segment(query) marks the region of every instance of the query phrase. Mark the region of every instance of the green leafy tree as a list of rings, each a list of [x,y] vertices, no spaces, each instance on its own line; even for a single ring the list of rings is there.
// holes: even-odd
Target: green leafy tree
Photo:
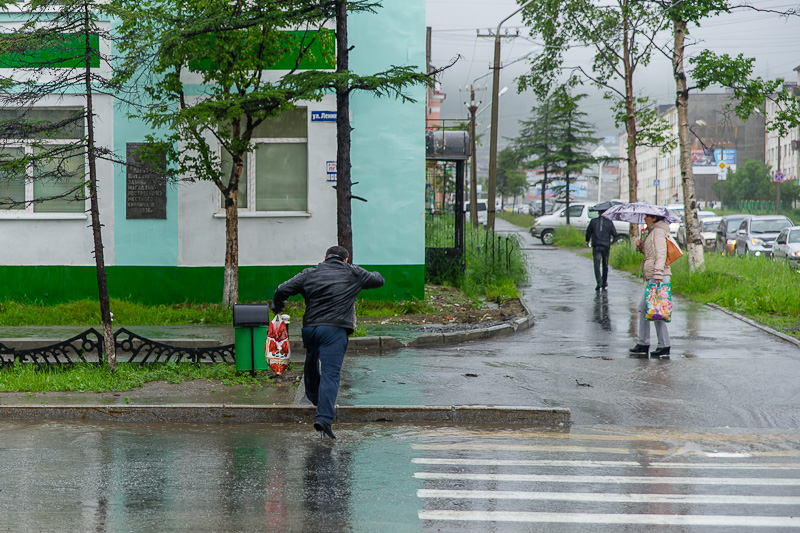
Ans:
[[[572,84],[587,80],[605,90],[605,97],[613,101],[614,116],[618,126],[624,124],[627,134],[627,161],[629,181],[628,197],[631,202],[637,201],[637,146],[650,145],[669,150],[674,142],[670,137],[669,131],[647,98],[637,94],[634,81],[637,68],[648,65],[654,48],[654,38],[669,22],[660,15],[660,9],[646,2],[619,0],[601,3],[590,0],[542,0],[534,3],[523,12],[525,22],[529,25],[531,36],[544,43],[542,51],[531,59],[531,71],[519,79],[519,89],[532,88],[542,100],[568,73]],[[564,53],[575,45],[586,47],[593,55],[591,64],[565,65]]]
[[[298,100],[318,100],[322,95],[321,89],[298,80],[295,73],[307,61],[323,61],[333,57],[333,34],[322,28],[327,16],[313,0],[292,2],[206,0],[202,1],[158,0],[144,3],[132,0],[116,0],[113,4],[122,23],[118,30],[125,60],[118,74],[119,83],[138,83],[149,100],[137,102],[131,114],[143,120],[157,132],[147,138],[153,146],[166,152],[172,177],[211,181],[222,195],[226,217],[226,230],[223,305],[238,303],[238,214],[241,178],[247,156],[254,148],[253,135],[260,124],[293,108]],[[273,65],[287,63],[288,72],[276,80],[266,74]],[[303,31],[284,31],[288,28],[303,28]]]
[[[105,356],[110,371],[116,370],[115,344],[107,282],[98,195],[98,159],[114,159],[113,153],[96,140],[95,96],[116,92],[116,88],[98,72],[101,66],[108,66],[110,58],[100,52],[100,40],[109,42],[112,37],[98,18],[104,11],[104,3],[91,0],[33,0],[24,4],[22,17],[26,22],[0,37],[0,67],[12,73],[0,75],[0,106],[3,118],[0,122],[0,183],[4,192],[0,205],[7,209],[18,209],[33,205],[35,210],[41,206],[42,210],[65,209],[83,212],[88,198]],[[51,110],[44,113],[38,108],[54,98],[83,100],[80,109]],[[25,181],[34,181],[34,198],[26,197]]]
[[[685,63],[687,52],[686,38],[690,26],[699,28],[706,19],[741,8],[761,11],[756,5],[737,4],[724,0],[688,0],[680,2],[669,0],[650,0],[651,4],[657,6],[672,24],[672,41],[659,49],[671,60],[676,87],[676,99],[681,176],[685,208],[685,223],[687,239],[687,258],[691,272],[704,270],[703,244],[698,216],[691,156],[691,141],[688,116],[689,98],[691,89],[704,89],[715,84],[733,89],[737,101],[736,114],[746,120],[755,109],[762,107],[767,98],[775,98],[782,109],[768,127],[785,133],[785,128],[796,126],[800,117],[800,108],[787,95],[775,92],[784,80],[766,81],[752,76],[753,61],[740,55],[734,58],[726,54],[718,55],[708,50],[701,51],[689,62],[693,67],[692,76],[698,85],[692,87],[688,84]],[[800,12],[797,8],[791,8],[782,14],[795,16]]]

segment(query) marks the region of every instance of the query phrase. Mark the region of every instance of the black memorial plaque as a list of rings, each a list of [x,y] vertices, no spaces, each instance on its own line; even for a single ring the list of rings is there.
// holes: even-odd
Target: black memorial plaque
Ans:
[[[127,167],[126,184],[126,219],[166,219],[166,181],[162,173],[154,170],[155,166],[153,161],[149,157],[142,158],[141,149],[149,145],[145,143],[127,143],[126,154]],[[157,163],[161,169],[166,169],[166,160],[163,156]]]

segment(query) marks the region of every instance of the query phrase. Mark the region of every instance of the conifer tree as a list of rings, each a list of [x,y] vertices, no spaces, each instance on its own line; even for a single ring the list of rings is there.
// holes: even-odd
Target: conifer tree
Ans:
[[[101,44],[110,42],[111,36],[99,19],[105,13],[103,3],[92,0],[32,0],[21,7],[24,23],[0,38],[0,68],[9,69],[11,74],[0,76],[0,104],[3,116],[0,122],[0,183],[4,190],[0,203],[3,208],[54,211],[85,212],[85,204],[88,199],[106,363],[111,371],[116,370],[115,346],[105,266],[99,199],[98,160],[114,160],[113,152],[97,140],[95,105],[97,95],[106,95],[116,90],[107,75],[111,58],[101,53]],[[55,110],[51,107],[56,100],[77,102],[75,106]],[[25,191],[25,180],[34,182],[34,196],[30,197]]]

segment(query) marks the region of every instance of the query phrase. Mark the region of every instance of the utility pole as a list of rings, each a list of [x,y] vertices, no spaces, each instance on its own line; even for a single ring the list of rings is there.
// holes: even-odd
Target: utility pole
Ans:
[[[476,144],[476,113],[480,103],[475,100],[475,92],[474,87],[470,84],[470,99],[468,103],[468,109],[470,113],[470,207],[470,215],[473,228],[477,229],[479,224],[477,210],[477,167]]]
[[[488,205],[487,228],[493,231],[495,223],[495,210],[497,159],[498,126],[499,116],[498,108],[499,92],[500,59],[501,43],[501,26],[507,21],[536,0],[528,0],[528,1],[498,24],[495,34],[493,72],[492,103],[492,107],[490,141],[490,153],[488,185],[488,196],[487,203]]]

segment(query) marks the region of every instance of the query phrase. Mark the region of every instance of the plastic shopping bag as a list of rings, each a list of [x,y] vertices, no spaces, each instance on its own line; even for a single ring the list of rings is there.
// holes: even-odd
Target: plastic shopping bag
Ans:
[[[645,291],[646,309],[645,320],[661,320],[667,322],[671,321],[672,302],[671,299],[671,286],[670,282],[658,284],[652,282],[647,284]]]
[[[279,375],[285,371],[290,361],[290,350],[288,334],[288,323],[284,320],[280,314],[276,313],[269,326],[265,350],[265,354],[268,365],[273,371]]]

